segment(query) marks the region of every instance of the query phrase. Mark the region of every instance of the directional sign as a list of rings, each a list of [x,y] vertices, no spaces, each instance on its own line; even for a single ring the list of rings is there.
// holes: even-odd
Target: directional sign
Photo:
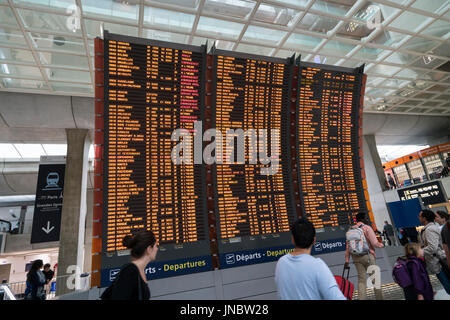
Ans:
[[[37,187],[31,239],[31,243],[37,243],[55,241],[59,241],[61,216],[63,199],[64,178],[65,168],[65,157],[42,157],[39,169]]]

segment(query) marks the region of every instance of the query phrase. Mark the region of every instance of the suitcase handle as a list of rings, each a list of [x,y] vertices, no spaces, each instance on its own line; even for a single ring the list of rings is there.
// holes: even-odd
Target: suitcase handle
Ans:
[[[345,268],[345,265],[342,272],[342,278],[344,278],[345,271],[346,269],[347,271],[347,277],[344,279],[347,279],[348,281],[350,269],[350,265],[348,268]]]

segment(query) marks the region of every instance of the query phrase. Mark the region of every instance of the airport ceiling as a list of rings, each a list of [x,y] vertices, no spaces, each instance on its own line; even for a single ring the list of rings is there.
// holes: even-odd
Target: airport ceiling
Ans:
[[[365,62],[365,71],[368,76],[364,106],[365,112],[444,116],[450,116],[450,0],[269,0],[21,0],[0,0],[0,91],[5,91],[93,97],[94,65],[93,39],[102,35],[102,30],[134,36],[195,45],[215,43],[217,48],[287,58],[293,54],[301,55],[302,60],[356,68]]]

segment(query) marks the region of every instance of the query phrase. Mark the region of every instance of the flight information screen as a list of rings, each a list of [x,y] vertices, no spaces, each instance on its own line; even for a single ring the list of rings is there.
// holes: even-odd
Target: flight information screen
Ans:
[[[334,227],[352,224],[354,215],[359,212],[367,212],[360,170],[359,127],[358,123],[360,108],[361,83],[363,74],[357,70],[305,63],[301,62],[299,70],[299,81],[297,115],[297,158],[301,199],[303,215],[311,220],[317,228]]]
[[[222,145],[223,163],[217,163],[213,172],[216,188],[216,209],[219,243],[232,243],[237,239],[255,239],[255,236],[288,232],[290,224],[294,218],[292,187],[289,175],[289,143],[287,131],[289,124],[288,106],[291,89],[290,80],[292,67],[286,59],[274,59],[216,50],[214,56],[215,82],[214,80],[215,106],[213,121],[215,128],[222,133]],[[246,243],[246,248],[252,247],[252,243]],[[244,156],[239,159],[239,154]],[[234,141],[234,145],[228,142]]]
[[[122,244],[123,237],[141,230],[152,230],[162,247],[159,254],[161,260],[189,256],[188,247],[193,255],[199,242],[209,242],[204,185],[204,169],[201,164],[187,163],[175,164],[171,156],[173,149],[178,142],[171,139],[174,130],[183,128],[186,132],[194,134],[194,122],[203,119],[204,73],[206,54],[205,47],[191,47],[165,43],[153,42],[143,39],[123,37],[106,34],[104,43],[105,65],[105,135],[103,243],[103,251],[109,256],[126,249]],[[205,245],[204,247],[209,254],[209,245]]]

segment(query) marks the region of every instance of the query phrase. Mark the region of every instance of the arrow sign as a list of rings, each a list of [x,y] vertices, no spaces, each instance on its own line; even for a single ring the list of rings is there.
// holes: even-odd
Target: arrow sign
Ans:
[[[47,224],[47,228],[42,227],[42,230],[48,234],[54,229],[54,226],[50,228],[50,221],[48,221]]]

